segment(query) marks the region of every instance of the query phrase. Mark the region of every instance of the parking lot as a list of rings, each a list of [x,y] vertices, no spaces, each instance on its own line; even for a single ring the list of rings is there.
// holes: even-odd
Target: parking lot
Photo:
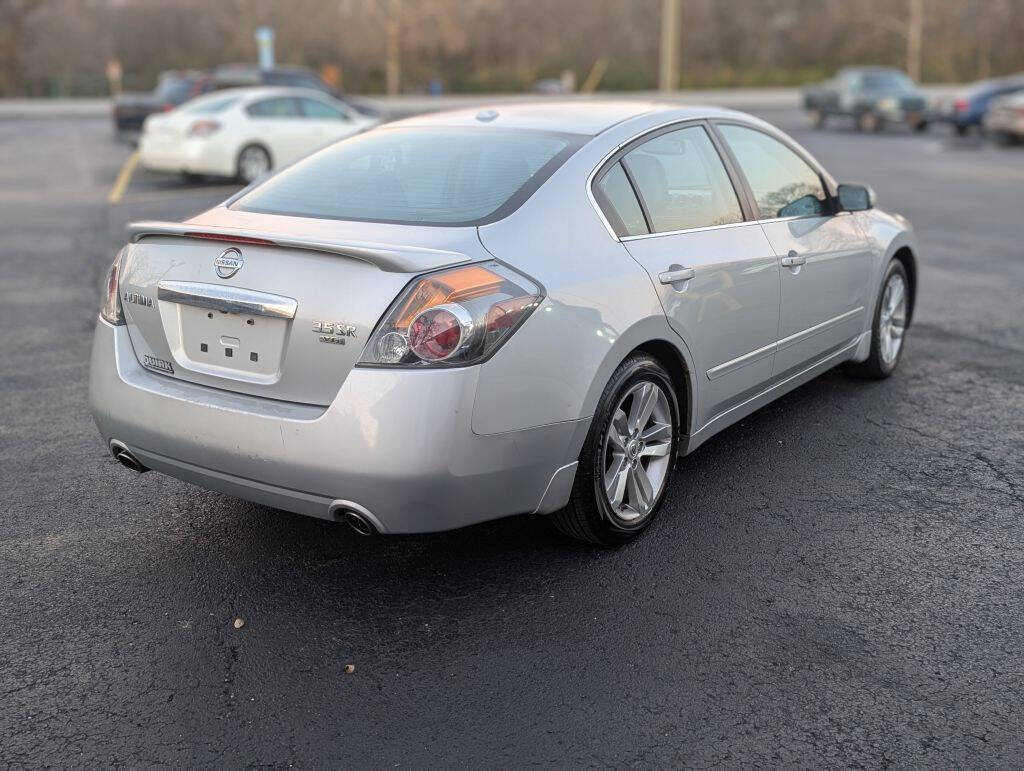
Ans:
[[[190,186],[138,170],[107,203],[132,147],[114,141],[106,118],[0,120],[0,459],[3,481],[0,518],[0,763],[15,766],[527,766],[830,765],[980,767],[1020,764],[1024,630],[1024,150],[999,149],[943,131],[866,135],[842,128],[814,133],[794,108],[759,112],[803,142],[839,179],[874,185],[881,206],[909,216],[922,243],[920,298],[901,368],[889,382],[863,382],[832,371],[720,434],[687,459],[658,519],[643,540],[617,551],[594,550],[557,536],[541,518],[521,517],[438,535],[365,539],[346,528],[225,497],[155,473],[136,476],[110,458],[86,410],[88,359],[101,279],[133,219],[180,219],[222,200],[234,187],[216,181]]]

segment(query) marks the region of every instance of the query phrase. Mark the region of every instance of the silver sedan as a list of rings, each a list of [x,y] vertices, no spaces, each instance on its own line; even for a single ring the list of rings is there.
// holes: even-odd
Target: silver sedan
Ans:
[[[92,353],[90,397],[93,416],[114,457],[136,471],[152,469],[231,495],[311,516],[342,520],[363,534],[439,531],[521,512],[543,515],[570,536],[605,545],[624,544],[649,526],[674,475],[687,476],[683,457],[723,428],[840,363],[861,377],[888,378],[899,363],[917,289],[917,242],[907,220],[879,210],[868,187],[838,183],[799,145],[771,125],[740,112],[629,102],[571,102],[451,112],[391,124],[325,148],[185,223],[137,222],[110,270]]]

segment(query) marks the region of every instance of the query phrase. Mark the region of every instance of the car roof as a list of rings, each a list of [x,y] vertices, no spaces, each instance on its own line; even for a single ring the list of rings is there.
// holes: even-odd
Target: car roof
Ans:
[[[596,135],[624,121],[646,115],[664,114],[674,120],[737,116],[741,113],[714,107],[682,105],[635,100],[603,100],[575,99],[532,101],[492,104],[420,115],[390,124],[391,126],[434,127],[490,126],[592,135]]]
[[[233,94],[248,102],[257,99],[275,97],[307,97],[337,101],[329,94],[318,89],[293,86],[243,86],[217,90],[206,95],[211,96]]]

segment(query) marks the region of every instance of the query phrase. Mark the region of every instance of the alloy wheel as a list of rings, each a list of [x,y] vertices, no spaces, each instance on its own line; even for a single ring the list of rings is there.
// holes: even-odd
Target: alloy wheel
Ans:
[[[906,284],[903,277],[897,273],[890,276],[884,290],[881,305],[879,323],[879,336],[881,357],[886,366],[892,366],[897,359],[902,346],[906,325],[906,315],[907,303]]]
[[[662,493],[672,462],[673,426],[668,397],[660,385],[644,379],[632,386],[621,398],[612,415],[604,440],[604,490],[615,517],[626,523],[634,523],[650,514]]]

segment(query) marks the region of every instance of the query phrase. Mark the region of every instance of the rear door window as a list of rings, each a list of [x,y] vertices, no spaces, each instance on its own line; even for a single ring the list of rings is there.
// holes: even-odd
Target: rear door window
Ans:
[[[703,126],[692,126],[659,135],[624,155],[623,163],[645,206],[652,232],[666,232],[715,226],[741,222],[745,219],[735,190],[719,155]]]

